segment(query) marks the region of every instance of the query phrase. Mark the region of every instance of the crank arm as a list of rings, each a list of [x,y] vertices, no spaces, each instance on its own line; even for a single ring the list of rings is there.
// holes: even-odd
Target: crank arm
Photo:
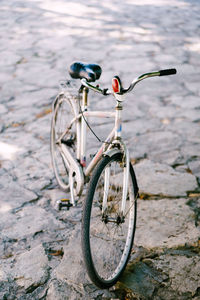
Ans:
[[[69,179],[70,177],[70,173],[72,174],[73,180],[75,183],[76,181],[76,187],[74,188],[73,189],[77,192],[75,193],[78,197],[81,193],[83,188],[84,182],[84,178],[82,169],[78,162],[74,158],[71,154],[67,147],[63,144],[61,144],[60,148],[61,154],[65,163],[68,168],[69,172]],[[72,183],[71,184],[70,188],[71,190]],[[74,187],[74,183],[73,182],[73,185]],[[71,182],[72,182],[72,181],[70,178]],[[69,183],[70,185],[70,182]]]

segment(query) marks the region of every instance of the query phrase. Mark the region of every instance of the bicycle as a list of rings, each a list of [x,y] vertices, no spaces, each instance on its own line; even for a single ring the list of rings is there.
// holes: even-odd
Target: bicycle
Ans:
[[[53,114],[51,126],[51,153],[54,172],[59,185],[64,191],[70,191],[71,200],[63,199],[59,201],[59,208],[77,206],[77,199],[81,196],[85,183],[90,182],[83,206],[82,225],[82,247],[83,257],[88,274],[93,283],[100,288],[108,288],[115,284],[126,267],[132,248],[136,227],[137,201],[139,190],[133,167],[131,163],[128,149],[122,138],[122,118],[123,102],[127,93],[131,92],[137,83],[144,79],[155,76],[171,75],[176,74],[176,69],[168,69],[144,74],[133,80],[128,88],[124,89],[119,76],[114,76],[112,80],[112,87],[113,91],[96,86],[91,83],[100,78],[102,70],[98,64],[87,64],[76,62],[70,66],[69,72],[72,78],[81,80],[81,86],[78,92],[78,97],[72,95],[73,81],[67,81],[62,84],[62,90],[56,98],[53,104]],[[87,125],[93,131],[88,122],[89,117],[108,118],[114,118],[114,126],[89,164],[86,164],[86,129]],[[88,94],[90,89],[105,96],[112,95],[116,98],[115,112],[88,111]]]

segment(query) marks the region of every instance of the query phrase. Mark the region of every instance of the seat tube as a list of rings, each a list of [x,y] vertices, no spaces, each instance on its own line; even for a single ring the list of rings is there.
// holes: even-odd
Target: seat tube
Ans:
[[[119,139],[121,138],[122,128],[122,108],[123,110],[122,103],[119,101],[117,101],[117,104],[115,108],[116,112],[115,119],[115,139]]]
[[[83,116],[82,115],[81,122],[81,139],[80,156],[80,162],[83,167],[87,166],[86,165],[86,129],[87,125],[84,119],[85,117],[86,119],[85,115],[83,119]],[[87,112],[88,102],[88,88],[85,87],[83,90],[82,99],[82,103],[81,107],[83,114],[86,110]]]

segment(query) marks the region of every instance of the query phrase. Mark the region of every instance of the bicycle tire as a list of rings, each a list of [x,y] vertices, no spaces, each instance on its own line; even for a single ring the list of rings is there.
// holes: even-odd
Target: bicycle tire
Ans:
[[[132,248],[136,226],[137,202],[138,188],[135,174],[132,166],[130,162],[130,168],[129,185],[127,199],[127,214],[124,223],[119,224],[112,222],[105,223],[102,218],[102,196],[104,181],[104,172],[109,165],[110,171],[111,169],[108,196],[108,205],[106,214],[110,214],[110,221],[112,216],[117,220],[119,213],[120,202],[123,185],[123,179],[118,177],[123,174],[122,159],[123,155],[119,153],[110,156],[103,157],[96,167],[91,178],[88,189],[83,208],[82,225],[82,249],[84,262],[89,276],[92,282],[97,286],[101,288],[109,288],[115,284],[126,267]],[[122,237],[123,230],[127,232],[127,236]],[[115,170],[119,172],[115,174],[112,168],[115,164]]]
[[[74,99],[70,99],[70,97],[66,97],[64,94],[61,94],[56,101],[52,117],[51,126],[51,141],[50,146],[52,163],[55,176],[60,187],[63,191],[67,192],[70,190],[69,185],[69,180],[68,169],[59,149],[60,144],[58,144],[58,140],[69,125],[72,119],[74,118],[75,114],[72,103],[71,101],[75,101]],[[76,122],[74,122],[68,133],[63,136],[61,143],[64,143],[68,148],[73,156],[76,157],[77,145],[77,131]]]

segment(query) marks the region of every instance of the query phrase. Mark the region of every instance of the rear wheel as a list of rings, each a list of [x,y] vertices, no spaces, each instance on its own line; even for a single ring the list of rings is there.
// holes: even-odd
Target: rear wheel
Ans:
[[[100,161],[93,173],[89,186],[83,209],[82,228],[82,246],[84,261],[90,278],[99,288],[107,288],[115,284],[126,266],[132,247],[136,225],[136,212],[137,208],[136,204],[138,188],[134,171],[130,163],[130,172],[125,212],[123,216],[121,212],[123,185],[124,165],[122,161],[122,154],[118,153],[110,157],[106,156]],[[106,192],[107,196],[106,210],[103,201]],[[105,176],[107,179],[109,174],[109,184],[107,188],[106,184]],[[102,209],[104,205],[104,213]]]
[[[69,182],[68,167],[66,163],[63,158],[61,147],[62,145],[66,146],[73,156],[76,157],[77,141],[77,123],[75,122],[71,123],[74,118],[75,114],[74,110],[73,105],[74,98],[68,98],[61,94],[56,101],[52,118],[51,127],[51,155],[54,172],[58,183],[62,190],[69,191]]]

